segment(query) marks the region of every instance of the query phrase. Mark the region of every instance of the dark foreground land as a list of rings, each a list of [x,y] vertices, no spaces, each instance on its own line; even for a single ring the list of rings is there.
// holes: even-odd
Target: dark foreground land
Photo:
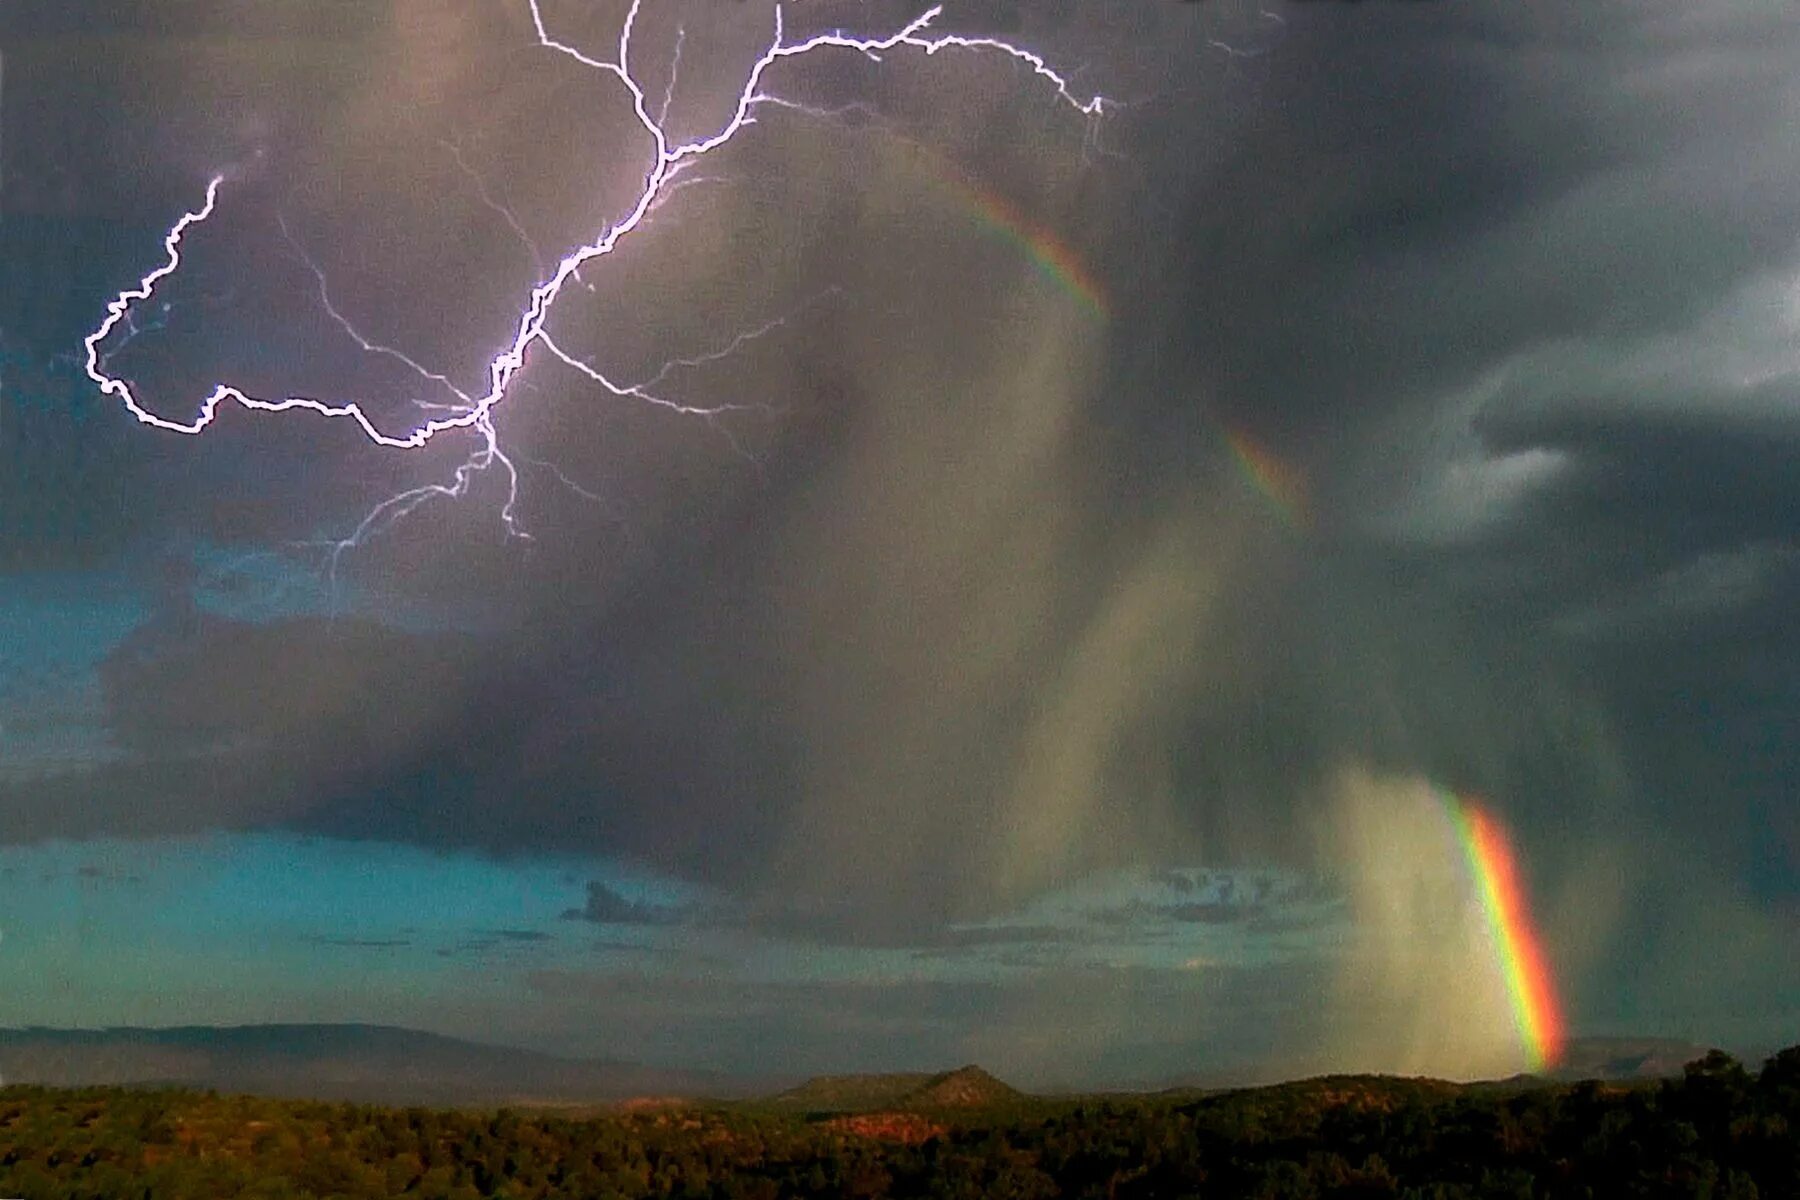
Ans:
[[[1427,1080],[1342,1076],[1223,1093],[1043,1100],[1005,1091],[980,1096],[981,1107],[945,1107],[942,1087],[908,1108],[850,1113],[796,1110],[796,1093],[762,1104],[668,1107],[578,1117],[517,1110],[457,1111],[274,1100],[175,1090],[0,1088],[0,1196],[27,1198],[246,1197],[758,1197],[1285,1197],[1800,1197],[1800,1046],[1774,1056],[1755,1074],[1720,1052],[1688,1065],[1680,1078],[1634,1085],[1513,1083],[1463,1086]]]

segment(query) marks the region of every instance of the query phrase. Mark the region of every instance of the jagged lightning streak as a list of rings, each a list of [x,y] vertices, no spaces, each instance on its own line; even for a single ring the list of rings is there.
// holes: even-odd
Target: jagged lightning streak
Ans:
[[[1009,58],[1049,84],[1056,97],[1084,116],[1097,121],[1112,103],[1099,95],[1084,98],[1040,54],[1000,38],[940,33],[932,29],[944,9],[936,5],[894,32],[879,36],[854,35],[839,30],[787,41],[785,6],[775,4],[773,39],[750,68],[727,121],[711,135],[675,144],[666,131],[667,111],[675,89],[683,30],[656,112],[632,67],[632,38],[643,0],[631,0],[611,59],[597,57],[555,37],[546,24],[540,0],[526,0],[539,45],[616,80],[626,91],[634,117],[655,151],[633,206],[592,240],[569,251],[529,293],[509,343],[488,361],[484,390],[475,395],[400,350],[363,335],[331,301],[323,272],[282,225],[284,235],[318,280],[320,302],[339,327],[366,352],[401,361],[421,379],[457,398],[452,403],[414,401],[426,416],[408,429],[384,430],[361,402],[297,395],[258,397],[228,383],[218,383],[187,420],[163,416],[144,405],[129,380],[109,372],[109,356],[100,349],[121,325],[135,336],[134,305],[148,301],[159,284],[181,268],[183,240],[216,212],[224,175],[209,180],[201,207],[183,214],[164,237],[166,260],[109,303],[103,321],[84,339],[86,375],[105,393],[118,399],[139,422],[166,432],[197,436],[213,423],[226,402],[258,412],[308,411],[324,418],[352,421],[374,445],[414,451],[445,432],[468,431],[477,445],[448,481],[411,488],[380,503],[334,548],[335,555],[401,519],[432,498],[463,496],[475,475],[497,465],[507,473],[508,491],[501,515],[509,532],[515,533],[518,472],[501,447],[493,417],[534,345],[615,395],[651,402],[688,414],[713,417],[729,408],[680,405],[649,390],[676,369],[716,361],[780,323],[739,335],[718,352],[671,360],[644,382],[620,385],[598,367],[562,349],[545,328],[556,301],[585,265],[609,254],[672,194],[696,177],[683,177],[696,164],[756,123],[756,111],[763,105],[798,107],[764,90],[764,75],[779,62],[830,49],[849,50],[881,63],[884,54],[905,48],[931,55],[947,50],[985,52]],[[529,247],[536,249],[509,210],[503,214]],[[484,203],[504,209],[483,187]]]
[[[534,271],[541,275],[543,270],[543,259],[540,249],[512,209],[493,195],[482,175],[471,166],[463,154],[459,145],[452,140],[440,138],[439,142],[452,156],[459,169],[471,182],[482,204],[501,218],[515,235],[530,255]]]

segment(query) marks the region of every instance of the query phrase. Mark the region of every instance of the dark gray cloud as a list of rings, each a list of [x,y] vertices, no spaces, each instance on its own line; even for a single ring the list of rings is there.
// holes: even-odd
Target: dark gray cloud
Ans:
[[[669,923],[680,919],[684,912],[681,908],[630,899],[600,881],[589,881],[586,886],[586,901],[580,908],[569,908],[562,913],[563,919],[584,921],[605,925],[652,925]]]
[[[1513,828],[1585,1004],[1629,1018],[1621,979],[1665,995],[1706,939],[1756,948],[1800,887],[1792,802],[1800,645],[1788,631],[1796,587],[1799,204],[1792,16],[1783,5],[1604,2],[1544,10],[1497,4],[1280,5],[1278,22],[1208,4],[1111,13],[984,4],[957,19],[1030,33],[1131,95],[1082,171],[1083,127],[964,62],[870,84],[851,63],[787,82],[814,101],[871,86],[888,123],[820,126],[778,116],[583,303],[557,335],[645,368],[805,303],[815,307],[725,372],[692,379],[698,400],[771,400],[780,411],[698,422],[596,396],[544,363],[501,422],[519,453],[530,543],[500,536],[495,481],[338,561],[348,614],[230,618],[197,580],[176,588],[100,671],[107,753],[48,778],[1,779],[0,834],[13,839],[268,826],[509,854],[592,852],[644,863],[730,895],[730,909],[685,914],[692,927],[754,928],[801,942],[946,951],[1068,936],[990,921],[1088,872],[1283,863],[1316,871],[1322,896],[1378,866],[1330,843],[1346,763],[1484,796]],[[8,124],[6,242],[38,283],[0,289],[5,346],[66,346],[211,167],[265,145],[271,165],[237,192],[166,355],[140,361],[155,381],[234,370],[324,391],[358,356],[320,319],[305,272],[265,241],[277,207],[326,259],[344,304],[449,369],[477,368],[530,261],[434,140],[454,133],[548,246],[613,198],[591,159],[617,115],[562,63],[520,85],[517,11],[417,28],[324,7],[267,32],[292,52],[278,64],[172,41],[138,78],[97,57],[81,90],[57,78],[68,15],[13,9],[6,103],[31,106],[22,141]],[[342,528],[388,489],[442,476],[450,459],[378,455],[303,422],[230,421],[203,449],[63,405],[67,376],[23,362],[35,403],[9,383],[0,492],[32,520],[0,525],[8,569],[146,566],[215,543],[314,566],[288,543]],[[970,173],[1085,255],[1113,310],[1102,326],[993,238],[941,180]],[[1131,916],[1292,933],[1288,900],[1183,871]],[[1234,465],[1233,438],[1303,477],[1310,516],[1285,514]],[[684,914],[593,883],[573,920],[672,927]],[[280,119],[262,133],[204,117],[147,117],[145,90],[173,112],[220,113],[232,88]],[[505,130],[550,105],[570,118],[523,146]],[[400,302],[473,279],[506,281],[444,305]],[[1792,967],[1744,967],[1744,992],[1779,992]],[[217,305],[244,267],[281,284]],[[717,65],[687,102],[718,101]],[[545,461],[603,501],[565,489]]]
[[[299,9],[231,0],[180,0],[166,5],[149,0],[108,1],[74,0],[63,4],[46,0],[20,0],[0,16],[0,36],[22,39],[55,36],[88,35],[182,37],[202,36],[227,26],[239,37],[280,39],[350,39],[390,25],[392,18],[349,0],[328,0]]]

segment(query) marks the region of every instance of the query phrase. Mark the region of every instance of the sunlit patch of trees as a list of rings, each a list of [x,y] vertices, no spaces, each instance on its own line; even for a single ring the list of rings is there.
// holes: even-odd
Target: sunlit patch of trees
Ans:
[[[522,1111],[477,1112],[309,1103],[176,1091],[0,1088],[0,1194],[35,1199],[405,1197],[618,1200],[626,1197],[772,1199],[792,1197],[1048,1198],[1315,1197],[1712,1197],[1721,1200],[1800,1197],[1800,1046],[1772,1057],[1757,1074],[1717,1051],[1689,1065],[1680,1079],[1626,1086],[1599,1083],[1454,1086],[1427,1080],[1337,1077],[1202,1096],[1104,1097],[919,1114],[926,1138],[888,1138],[843,1120],[747,1106],[666,1110],[580,1118]]]

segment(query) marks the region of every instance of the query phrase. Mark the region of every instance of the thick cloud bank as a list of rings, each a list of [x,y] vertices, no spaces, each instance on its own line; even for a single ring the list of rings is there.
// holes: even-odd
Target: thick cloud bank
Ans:
[[[522,858],[571,853],[630,863],[722,898],[690,910],[591,883],[569,890],[569,923],[643,925],[679,942],[699,923],[800,944],[970,951],[982,992],[931,992],[920,1006],[943,1031],[999,1004],[1022,1021],[1079,1021],[1082,1070],[1139,1070],[1122,1046],[1190,1000],[1218,1023],[1171,1027],[1183,1053],[1234,1030],[1294,1063],[1467,1073],[1516,1069],[1518,1048],[1454,859],[1407,798],[1434,787],[1480,795],[1512,832],[1574,1028],[1759,1043],[1792,1026],[1800,838],[1793,800],[1800,644],[1790,632],[1800,480],[1800,210],[1792,5],[1669,1],[1526,10],[1502,4],[958,8],[957,27],[1027,39],[1125,103],[1094,128],[1011,63],[945,53],[786,66],[771,87],[827,116],[772,107],[557,311],[557,342],[637,380],[782,318],[727,361],[674,368],[667,381],[701,417],[604,394],[551,356],[533,357],[498,420],[519,469],[522,540],[505,536],[499,472],[338,558],[317,550],[393,490],[447,477],[461,450],[384,454],[325,421],[235,413],[191,443],[128,427],[55,363],[221,161],[236,173],[165,319],[117,360],[175,408],[222,376],[331,395],[354,375],[397,415],[420,397],[333,327],[309,259],[340,310],[456,378],[476,377],[542,262],[628,201],[643,150],[618,88],[535,46],[524,4],[423,21],[329,8],[297,26],[252,20],[257,4],[211,6],[230,39],[124,20],[101,38],[29,3],[7,15],[5,238],[32,267],[3,288],[9,405],[35,440],[0,443],[36,473],[1,536],[21,612],[50,567],[125,596],[29,664],[66,702],[54,729],[27,721],[29,688],[0,689],[9,755],[0,833],[12,841],[272,828]],[[1293,919],[1311,939],[1207,972],[1069,958],[1092,930],[1032,911],[1098,878],[1171,869],[1292,872],[1335,904],[1331,920],[1264,907],[1265,939]],[[684,136],[718,122],[770,22],[761,5],[647,12],[633,51],[658,64]],[[549,1024],[646,1004],[639,980],[557,964],[520,982]],[[1137,918],[1236,928],[1207,896],[1137,898]],[[842,1015],[913,1003],[865,978],[809,1000]],[[1046,269],[1006,211],[1054,234],[1094,294]],[[547,9],[569,39],[609,47],[622,13]],[[1017,978],[997,966],[1007,922],[1050,968]],[[856,4],[804,17],[879,27],[912,14]],[[697,1030],[737,993],[689,980]],[[82,112],[94,154],[49,132]]]

